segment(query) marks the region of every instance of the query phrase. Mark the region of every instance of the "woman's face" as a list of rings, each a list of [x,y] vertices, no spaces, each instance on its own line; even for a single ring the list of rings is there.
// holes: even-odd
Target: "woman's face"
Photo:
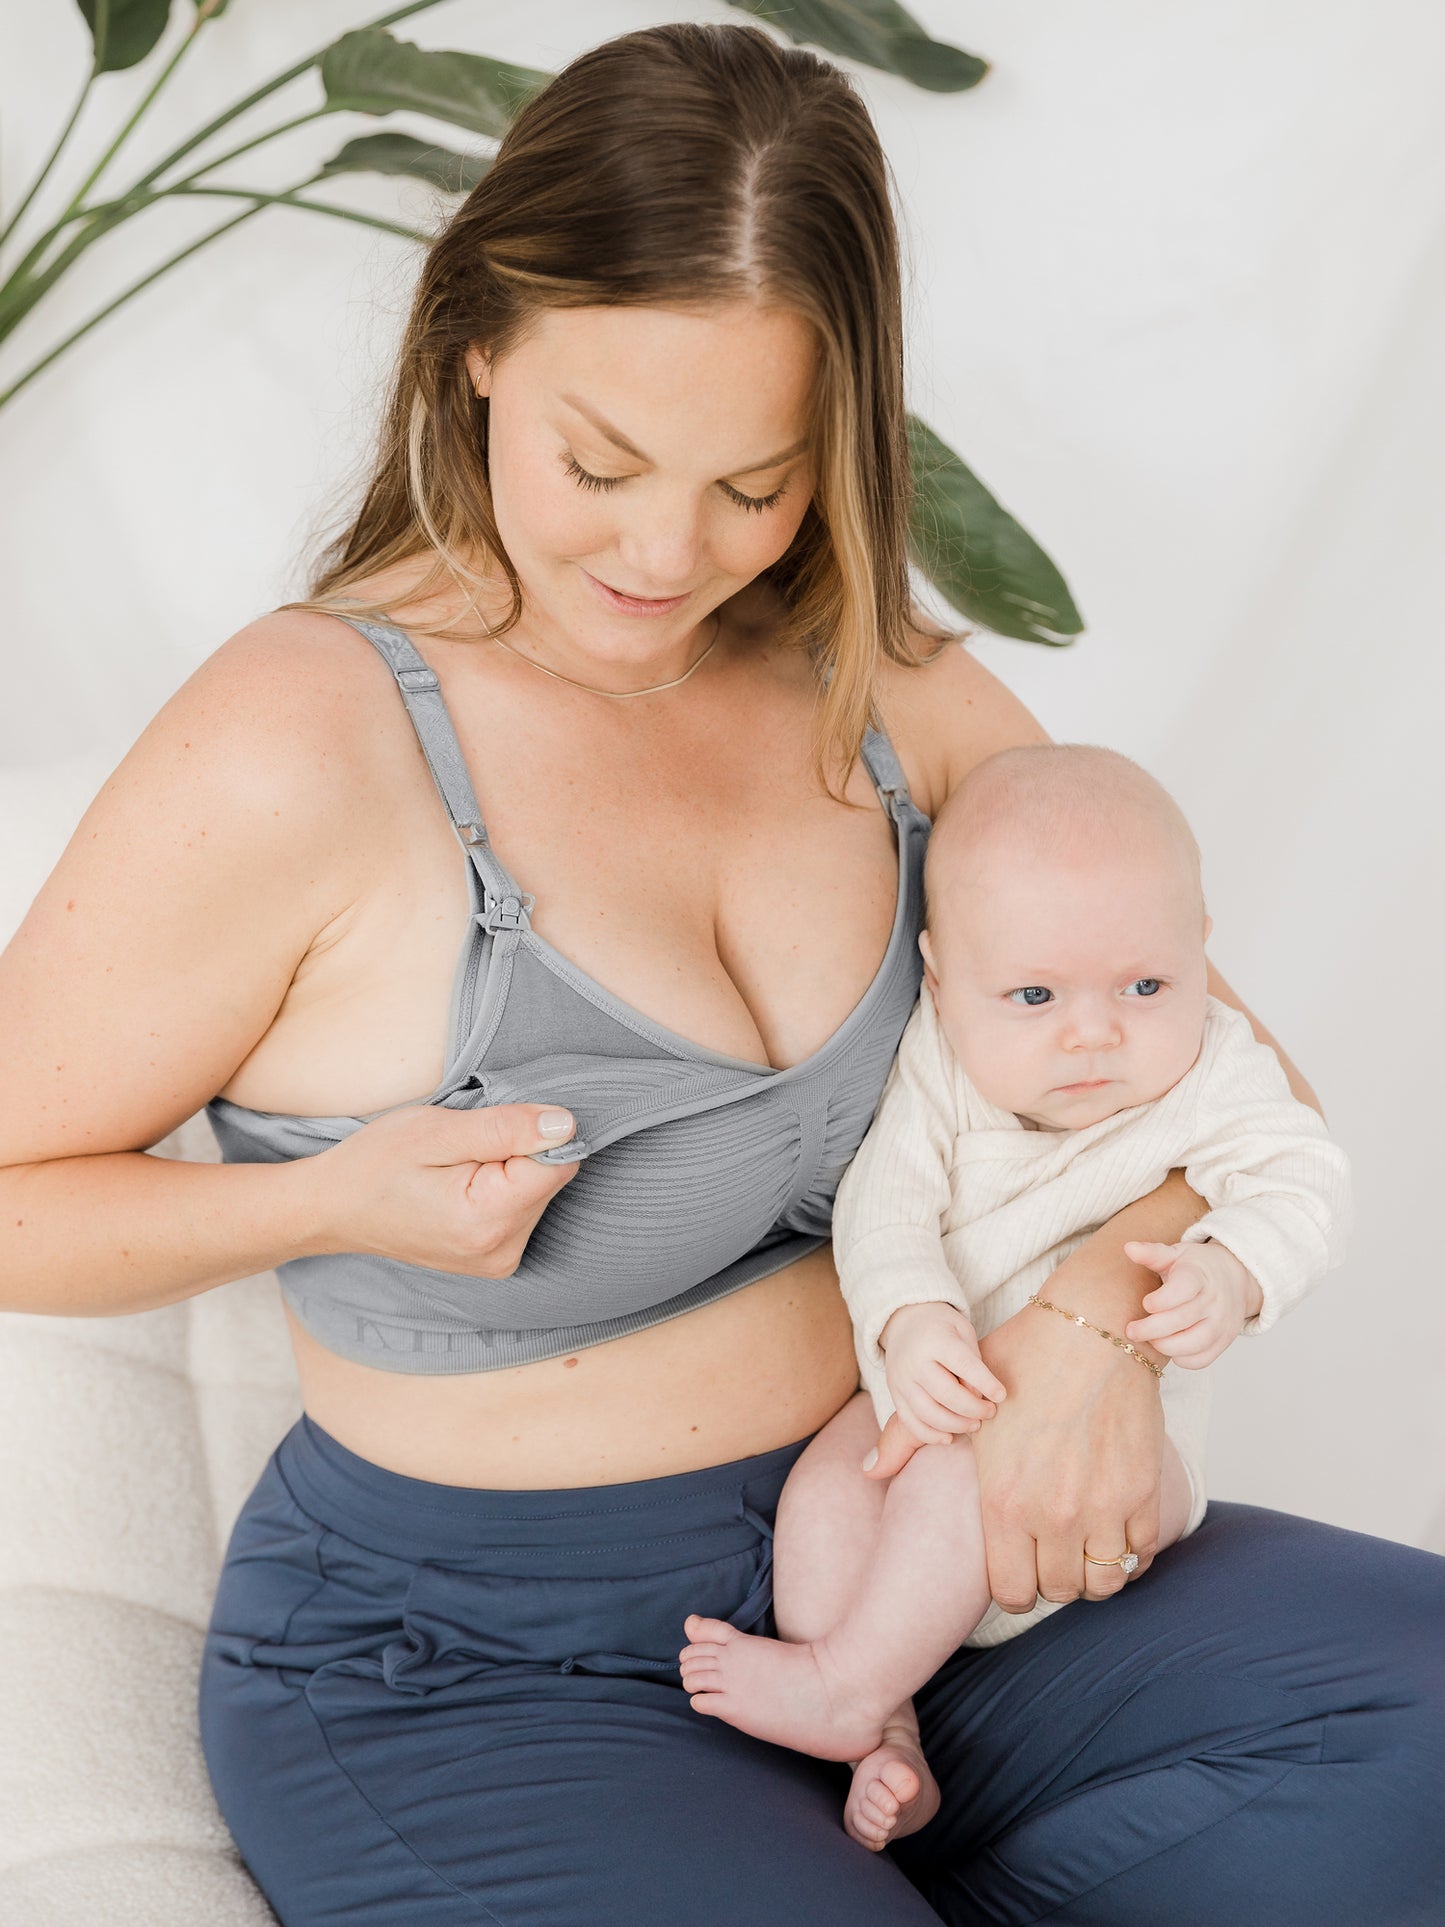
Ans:
[[[476,343],[466,357],[472,383],[490,396],[489,469],[497,527],[525,591],[523,629],[557,659],[628,666],[666,665],[694,654],[698,624],[786,552],[810,502],[814,478],[805,445],[814,350],[812,327],[793,311],[742,304],[690,310],[646,306],[548,310],[524,341],[491,364]]]

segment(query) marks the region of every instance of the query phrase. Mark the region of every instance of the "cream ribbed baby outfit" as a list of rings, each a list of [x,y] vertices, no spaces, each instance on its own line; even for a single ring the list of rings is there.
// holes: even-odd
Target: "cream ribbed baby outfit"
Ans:
[[[1076,1130],[1034,1130],[984,1098],[962,1069],[946,1037],[926,982],[905,1031],[869,1131],[837,1189],[832,1247],[851,1316],[862,1382],[872,1397],[880,1428],[893,1411],[878,1336],[894,1310],[916,1302],[947,1302],[969,1317],[980,1339],[1023,1307],[1066,1257],[1105,1220],[1157,1187],[1176,1166],[1211,1209],[1182,1234],[1185,1240],[1215,1240],[1235,1254],[1260,1283],[1264,1306],[1243,1331],[1266,1332],[1318,1277],[1341,1262],[1352,1218],[1349,1163],[1315,1111],[1294,1098],[1274,1050],[1256,1040],[1244,1014],[1208,996],[1201,1048],[1192,1068],[1162,1096]],[[1196,1530],[1207,1505],[1203,1467],[1209,1408],[1209,1372],[1168,1364],[1160,1383],[1165,1427],[1190,1477],[1193,1499],[1185,1532]],[[995,1604],[965,1644],[989,1646],[1021,1632],[1058,1608],[1042,1598],[1027,1615],[1004,1614]],[[1081,1328],[1080,1343],[1107,1342]]]

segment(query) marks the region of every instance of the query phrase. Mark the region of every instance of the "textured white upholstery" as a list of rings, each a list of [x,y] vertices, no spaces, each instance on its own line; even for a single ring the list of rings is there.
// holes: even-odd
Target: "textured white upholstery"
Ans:
[[[0,1921],[11,1927],[264,1927],[275,1919],[237,1854],[212,1794],[199,1742],[195,1701],[201,1647],[223,1551],[237,1511],[276,1442],[301,1411],[275,1275],[267,1272],[162,1308],[112,1319],[0,1314],[0,1655]],[[203,1112],[153,1147],[156,1155],[214,1161],[219,1154]]]

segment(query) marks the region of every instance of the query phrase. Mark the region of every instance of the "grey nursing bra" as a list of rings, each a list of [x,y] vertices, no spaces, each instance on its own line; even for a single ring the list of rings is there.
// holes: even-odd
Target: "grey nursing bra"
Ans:
[[[912,802],[897,758],[882,731],[870,730],[861,753],[898,838],[898,893],[892,931],[878,974],[841,1026],[808,1059],[780,1071],[708,1050],[665,1028],[603,989],[531,929],[532,899],[494,856],[438,679],[400,628],[343,615],[388,661],[465,854],[472,910],[454,972],[445,1068],[436,1090],[410,1102],[464,1109],[514,1102],[557,1103],[572,1111],[578,1131],[570,1143],[539,1154],[541,1161],[578,1161],[577,1176],[548,1203],[512,1276],[487,1280],[361,1253],[296,1257],[277,1266],[282,1292],[308,1330],[334,1353],[387,1369],[428,1374],[488,1370],[562,1354],[648,1326],[715,1300],[820,1247],[828,1238],[835,1187],[867,1128],[918,991],[923,856],[930,824]],[[253,1110],[217,1096],[205,1107],[226,1161],[271,1162],[315,1154],[379,1115],[312,1117]]]

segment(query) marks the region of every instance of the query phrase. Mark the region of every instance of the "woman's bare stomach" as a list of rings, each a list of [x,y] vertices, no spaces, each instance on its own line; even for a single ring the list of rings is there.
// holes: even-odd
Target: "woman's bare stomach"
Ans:
[[[404,1374],[361,1365],[322,1348],[287,1308],[305,1410],[324,1430],[360,1456],[397,1473],[438,1483],[488,1488],[549,1489],[619,1483],[722,1464],[796,1441],[821,1427],[858,1388],[852,1332],[828,1246],[709,1305],[613,1341],[524,1366],[464,1374]]]

